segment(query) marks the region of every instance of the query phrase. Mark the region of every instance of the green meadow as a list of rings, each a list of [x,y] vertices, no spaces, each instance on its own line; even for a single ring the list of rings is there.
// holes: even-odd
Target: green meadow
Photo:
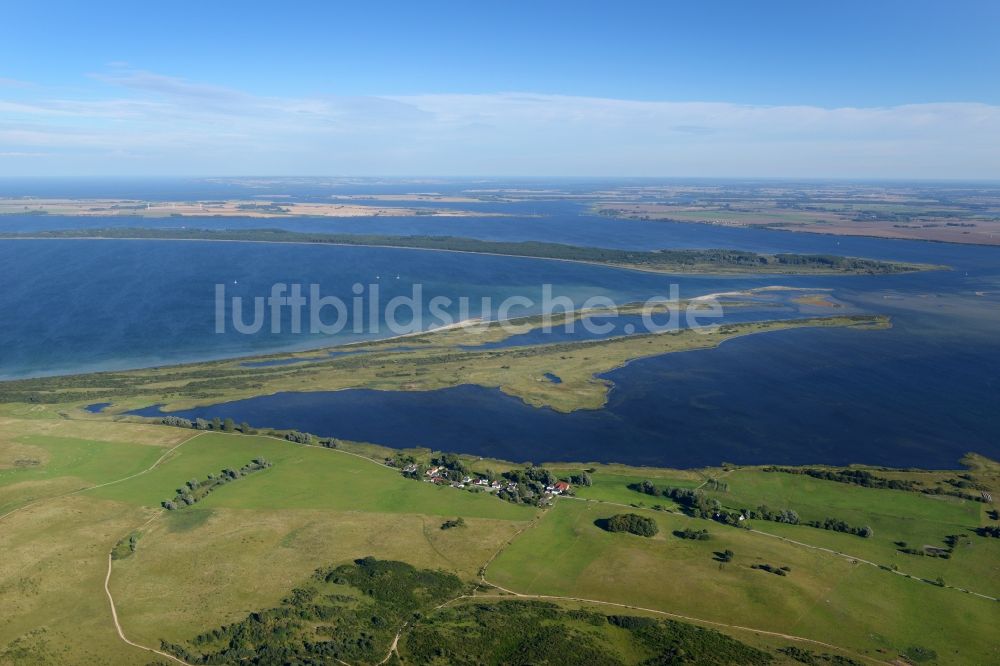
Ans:
[[[1000,597],[1000,542],[977,537],[971,531],[985,520],[983,503],[946,495],[933,495],[898,490],[869,488],[799,475],[746,469],[735,471],[722,479],[728,484],[727,492],[707,492],[729,509],[756,508],[764,503],[773,509],[792,509],[799,513],[802,521],[817,520],[833,517],[858,526],[869,525],[873,530],[873,537],[866,538],[799,525],[790,525],[758,520],[752,521],[754,529],[851,554],[925,578],[935,579],[941,576],[947,583]],[[945,537],[958,534],[964,537],[948,559],[901,553],[901,547],[924,548],[946,548]]]
[[[589,502],[562,500],[490,565],[487,579],[503,587],[529,594],[565,596],[608,601],[688,615],[720,623],[804,637],[852,648],[855,652],[880,660],[887,651],[898,654],[914,646],[932,649],[942,656],[941,663],[984,663],[996,657],[996,646],[983,629],[997,620],[997,604],[949,589],[943,589],[821,551],[812,550],[744,530],[655,510],[637,509],[656,520],[661,531],[652,538],[603,531],[594,522],[619,512],[619,508]],[[687,527],[708,528],[711,539],[704,541],[681,539],[672,533]],[[755,563],[790,567],[788,576],[778,576],[752,567]],[[718,562],[717,551],[733,550],[734,559],[727,563]]]
[[[322,509],[363,511],[383,513],[410,513],[449,516],[453,514],[509,520],[529,520],[534,513],[530,508],[498,501],[485,493],[461,492],[403,478],[398,471],[371,460],[342,451],[300,445],[265,437],[205,433],[182,446],[163,464],[141,477],[88,492],[99,497],[152,507],[174,496],[176,489],[190,479],[201,478],[227,467],[237,468],[255,458],[263,457],[272,463],[272,467],[228,485],[213,493],[193,508],[269,509]]]
[[[998,620],[998,603],[953,589],[958,586],[995,596],[999,552],[994,540],[972,534],[974,528],[992,523],[984,503],[896,490],[878,490],[752,468],[675,470],[606,465],[550,465],[559,477],[589,471],[591,482],[543,509],[506,502],[488,494],[414,481],[381,463],[390,450],[347,442],[337,449],[306,446],[270,437],[206,432],[137,423],[51,418],[34,409],[0,418],[0,505],[19,510],[0,518],[0,605],[9,611],[0,625],[0,663],[147,664],[159,658],[118,638],[103,588],[111,551],[118,548],[107,586],[128,640],[147,646],[186,641],[208,629],[242,621],[250,611],[275,607],[315,569],[371,556],[458,575],[467,593],[489,600],[540,595],[566,609],[582,608],[671,619],[713,629],[769,653],[777,664],[791,659],[775,650],[789,645],[862,661],[891,662],[901,656],[935,654],[937,664],[993,663],[999,657],[986,629]],[[728,507],[794,508],[804,520],[831,517],[874,528],[870,539],[802,526],[754,520],[753,531],[686,516],[669,500],[643,494],[627,487],[646,478],[661,486],[699,488]],[[272,465],[220,485],[195,504],[169,511],[160,507],[186,483],[263,458]],[[936,544],[953,532],[972,535],[948,560],[899,554],[895,541]],[[653,538],[604,531],[601,520],[628,511],[652,518],[660,529]],[[435,635],[459,645],[464,615],[432,611],[414,637]],[[648,657],[617,630],[601,629],[628,663]],[[970,473],[982,487],[996,487],[996,464],[970,458]],[[403,634],[399,655],[426,663],[426,652]],[[564,623],[569,636],[584,630],[580,615],[570,613],[544,622]],[[511,469],[510,462],[469,459],[475,468]],[[707,541],[679,537],[686,528],[709,530]],[[958,472],[924,473],[928,484],[940,484]],[[703,483],[711,477],[726,483],[724,492]],[[758,566],[788,567],[787,575],[776,575]],[[461,527],[442,529],[446,521],[462,517]],[[118,544],[136,534],[134,551]],[[852,560],[852,556],[885,565],[887,569]],[[922,582],[942,577],[947,588]],[[887,570],[891,564],[914,579]]]
[[[700,486],[703,480],[689,474],[677,473],[662,476],[663,470],[649,470],[645,474],[606,472],[598,468],[591,476],[593,484],[588,487],[580,486],[574,490],[576,497],[598,501],[643,506],[657,503],[657,499],[649,497],[628,488],[629,484],[638,483],[646,479],[654,479],[658,484],[684,488],[694,488]],[[556,467],[554,473],[577,473],[578,469],[566,470]],[[667,500],[660,503],[671,503]]]
[[[72,477],[94,484],[118,478],[140,471],[153,464],[163,452],[156,447],[141,447],[119,442],[96,441],[84,439],[39,435],[25,437],[20,440],[26,450],[38,454],[38,458],[27,459],[45,464],[28,464],[0,470],[0,485],[54,479],[60,477]]]

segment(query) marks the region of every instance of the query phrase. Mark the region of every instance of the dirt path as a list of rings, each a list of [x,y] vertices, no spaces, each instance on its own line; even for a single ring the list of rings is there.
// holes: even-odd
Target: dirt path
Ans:
[[[527,525],[519,530],[488,558],[480,569],[480,581],[512,597],[542,600],[569,601],[629,609],[732,630],[750,632],[814,645],[847,653],[874,663],[890,664],[825,642],[799,636],[710,620],[671,612],[614,602],[576,597],[519,593],[491,582],[486,578],[487,569],[494,560],[523,533],[544,517],[543,511]],[[179,447],[208,432],[201,432],[168,450],[147,469],[123,478],[36,501],[0,516],[0,520],[12,514],[42,502],[116,484],[145,474],[154,469]],[[105,593],[108,599],[115,628],[122,641],[131,646],[159,655],[186,666],[190,665],[174,656],[129,640],[123,632],[109,587],[112,565],[111,556],[109,552],[107,573],[105,579]],[[753,533],[782,540],[799,546],[817,550],[871,566],[882,568],[876,563],[838,551],[797,541],[758,530],[749,530]],[[387,469],[393,469],[380,461],[358,453],[310,444],[296,444],[305,447],[322,449],[355,457]],[[398,644],[410,623],[404,623],[396,634],[386,655],[379,664],[386,664],[398,651]],[[439,605],[432,612],[466,598],[504,598],[504,595],[462,595]],[[635,507],[621,503],[573,497],[561,498],[631,508]],[[951,588],[996,602],[996,598],[959,588]],[[902,572],[889,570],[890,572],[918,581],[922,580]],[[265,435],[256,435],[287,443],[291,443],[281,438]],[[215,434],[228,434],[234,436],[245,436],[239,433],[224,433],[211,431]],[[336,660],[344,666],[351,666],[345,662]]]
[[[143,645],[134,642],[128,639],[124,633],[119,621],[114,601],[109,586],[112,569],[112,556],[109,552],[107,571],[104,583],[104,590],[108,600],[115,628],[120,639],[127,644],[131,646],[166,658],[176,663],[182,664],[184,666],[191,666],[190,664],[174,656],[162,651]]]
[[[807,643],[849,654],[873,663],[886,664],[893,663],[880,660],[848,650],[842,647],[816,640],[794,635],[708,620],[691,616],[654,609],[620,603],[574,597],[550,595],[526,594],[516,592],[492,583],[493,587],[506,593],[506,595],[479,595],[474,598],[494,598],[503,599],[512,596],[523,599],[558,600],[609,606],[628,609],[660,615],[694,623],[703,624],[780,638],[791,641]]]
[[[817,546],[755,529],[749,529],[750,532],[770,537],[803,547],[824,552],[850,560],[854,563],[869,565],[912,580],[929,584],[925,579],[899,570],[886,568],[872,561],[825,547]],[[951,589],[996,602],[1000,599],[960,587],[949,585],[943,585],[944,588]]]
[[[396,634],[385,657],[379,662],[379,666],[388,662],[395,653],[398,657],[398,643],[403,633],[408,625],[408,621],[404,623]],[[440,608],[440,606],[434,609]]]
[[[733,630],[754,633],[817,646],[848,654],[872,663],[892,665],[892,662],[887,662],[838,646],[817,640],[795,635],[709,620],[692,616],[622,603],[576,597],[522,593],[499,585],[488,580],[486,576],[488,567],[498,557],[526,531],[538,523],[548,513],[543,511],[530,522],[515,533],[494,552],[480,568],[480,582],[504,593],[499,595],[479,594],[464,594],[447,601],[430,610],[429,614],[465,599],[505,599],[514,598],[573,602],[607,606],[645,612],[690,622]],[[379,666],[387,663],[395,653],[398,657],[398,644],[409,624],[405,622],[395,636],[385,657],[379,662]],[[598,503],[629,508],[636,508],[629,505],[619,503],[573,497],[559,498]],[[757,533],[774,536],[761,532]]]
[[[701,624],[771,636],[792,641],[807,643],[849,654],[873,663],[886,664],[890,663],[859,654],[845,648],[809,638],[738,625],[719,622],[671,612],[614,602],[573,597],[521,593],[501,586],[488,580],[486,576],[489,565],[522,534],[544,517],[545,511],[516,533],[492,555],[480,569],[480,578],[481,582],[514,597],[526,599],[553,600],[569,601],[636,610]],[[437,607],[439,608],[464,598],[510,598],[503,595],[464,595]],[[569,499],[616,505],[631,508],[627,505],[597,500],[584,500],[583,498],[567,497]]]

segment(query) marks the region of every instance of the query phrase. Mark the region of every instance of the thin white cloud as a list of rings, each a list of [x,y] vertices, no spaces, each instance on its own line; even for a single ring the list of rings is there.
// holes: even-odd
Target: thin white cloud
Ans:
[[[33,83],[12,78],[0,76],[0,87],[17,88],[30,88],[35,87]]]
[[[454,174],[871,177],[1000,178],[1000,107],[975,103],[914,104],[889,107],[849,108],[640,101],[523,93],[374,96],[269,97],[118,66],[94,78],[104,86],[78,99],[47,99],[40,95],[0,96],[0,174],[50,171],[64,174],[66,168],[93,173],[198,174]],[[51,154],[48,163],[32,152],[40,147]],[[31,153],[21,165],[17,153]]]

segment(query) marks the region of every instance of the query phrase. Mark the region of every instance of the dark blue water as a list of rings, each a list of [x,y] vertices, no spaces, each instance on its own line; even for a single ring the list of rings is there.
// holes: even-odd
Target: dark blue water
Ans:
[[[554,296],[566,296],[575,307],[597,294],[624,303],[667,292],[671,278],[564,262],[380,248],[195,242],[66,240],[0,241],[0,264],[12,287],[0,291],[0,378],[134,367],[320,347],[390,336],[380,307],[377,327],[370,326],[367,305],[359,322],[349,307],[345,329],[335,335],[293,333],[287,308],[277,333],[266,327],[256,335],[238,334],[228,322],[224,335],[215,333],[215,284],[225,284],[227,297],[240,296],[246,299],[266,296],[275,282],[319,284],[323,295],[337,295],[350,305],[354,283],[378,284],[382,305],[397,297],[411,297],[414,284],[422,285],[424,307],[418,311],[425,328],[437,323],[429,310],[431,298],[444,295],[454,301],[446,310],[454,320],[482,315],[510,295],[526,295],[541,304],[542,283],[552,284]],[[719,284],[710,277],[686,282],[692,295],[714,290]],[[399,310],[401,325],[414,319],[405,307]],[[516,315],[537,313],[538,308],[514,311]],[[466,308],[457,299],[468,298]]]
[[[793,330],[733,339],[716,349],[672,354],[633,362],[605,376],[615,383],[606,408],[563,414],[530,406],[495,389],[467,386],[427,392],[383,392],[364,389],[314,393],[285,393],[177,412],[188,418],[228,417],[262,427],[296,428],[322,435],[403,447],[420,445],[518,461],[592,461],[680,467],[715,465],[725,461],[741,464],[867,464],[951,469],[968,450],[1000,457],[1000,349],[957,349],[957,339],[919,342],[903,326],[887,331]],[[153,416],[161,412],[153,407],[136,413]]]
[[[91,413],[98,413],[102,412],[105,408],[109,407],[113,403],[107,402],[101,402],[90,404],[85,406],[85,410]]]
[[[267,333],[251,336],[214,334],[213,284],[225,283],[234,295],[261,295],[275,281],[319,283],[325,292],[348,297],[353,282],[400,274],[402,279],[382,281],[385,298],[404,294],[419,281],[430,295],[502,296],[527,292],[537,296],[538,284],[550,281],[576,304],[597,293],[622,303],[664,293],[670,283],[679,283],[682,297],[775,284],[830,288],[845,310],[892,314],[894,327],[887,331],[797,330],[735,339],[720,348],[637,361],[607,375],[615,383],[606,409],[566,414],[533,408],[497,391],[468,386],[422,393],[391,393],[362,390],[315,394],[283,394],[193,410],[189,415],[230,417],[261,427],[286,427],[397,446],[423,445],[519,460],[587,460],[682,466],[731,462],[850,463],[951,467],[969,449],[1000,458],[1000,248],[894,241],[667,223],[612,220],[579,214],[577,205],[544,204],[543,217],[483,218],[385,218],[267,221],[269,226],[311,230],[459,235],[499,240],[543,240],[614,247],[732,247],[760,251],[816,252],[948,264],[954,270],[910,275],[793,278],[775,277],[660,276],[538,260],[385,249],[237,244],[106,241],[0,241],[0,267],[9,286],[0,292],[0,378],[268,353],[364,340],[379,334],[346,332],[333,338]],[[0,217],[1,229],[65,228],[82,218]],[[260,220],[207,220],[204,224],[260,226]],[[519,343],[557,341],[528,334]]]

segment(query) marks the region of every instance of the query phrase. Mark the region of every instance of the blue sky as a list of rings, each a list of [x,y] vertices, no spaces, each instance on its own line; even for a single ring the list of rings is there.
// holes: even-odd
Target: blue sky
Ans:
[[[0,57],[0,175],[192,175],[223,174],[762,176],[949,178],[1000,178],[1000,3],[992,2],[869,2],[412,2],[9,3],[4,9]]]

